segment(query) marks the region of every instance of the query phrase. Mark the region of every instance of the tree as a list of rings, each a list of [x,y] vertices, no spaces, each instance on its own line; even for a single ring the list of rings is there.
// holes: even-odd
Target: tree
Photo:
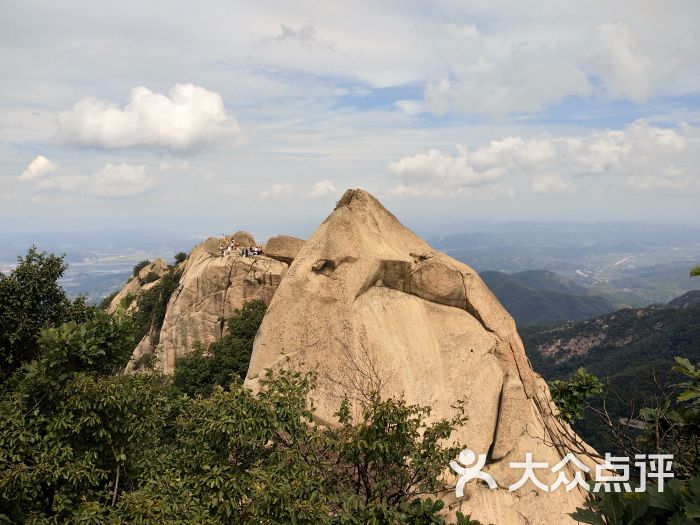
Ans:
[[[560,416],[569,423],[572,423],[583,418],[584,411],[588,406],[588,399],[599,394],[603,391],[603,386],[599,379],[592,374],[588,374],[584,368],[580,368],[568,381],[557,380],[550,382],[549,385],[552,397],[560,412]]]
[[[87,305],[84,296],[71,301],[58,283],[58,279],[63,275],[67,267],[63,257],[38,251],[33,245],[23,258],[19,256],[17,265],[9,275],[0,274],[0,383],[7,379],[22,363],[35,358],[39,349],[37,340],[41,330],[71,320],[81,321],[87,319],[95,309]]]
[[[170,298],[179,285],[181,271],[171,267],[160,279],[158,283],[148,290],[140,294],[136,300],[136,307],[131,315],[135,322],[137,336],[140,339],[152,330],[158,335],[163,323]],[[158,343],[157,339],[154,344]]]
[[[150,264],[150,260],[142,260],[134,266],[133,271],[133,277],[137,277],[141,270]]]
[[[176,265],[181,263],[185,261],[188,257],[186,253],[181,251],[176,254],[175,253],[174,260]]]
[[[651,525],[662,523],[693,524],[700,518],[700,365],[692,365],[687,359],[677,358],[673,370],[688,379],[679,385],[679,394],[669,395],[667,385],[660,385],[661,395],[655,406],[639,409],[639,431],[637,436],[631,436],[614,423],[605,409],[598,409],[598,413],[606,422],[620,446],[630,457],[633,466],[635,454],[672,454],[675,479],[668,481],[663,492],[658,492],[655,486],[650,486],[645,493],[600,493],[571,516],[578,521],[594,525],[634,524]]]
[[[695,267],[691,270],[690,275],[691,277],[696,276],[700,276],[700,266],[696,266],[698,267]]]

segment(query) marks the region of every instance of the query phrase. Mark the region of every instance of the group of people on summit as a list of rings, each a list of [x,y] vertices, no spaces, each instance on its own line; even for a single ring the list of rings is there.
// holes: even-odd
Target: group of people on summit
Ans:
[[[245,257],[260,255],[264,255],[263,248],[259,246],[250,247],[244,246],[239,246],[233,238],[228,239],[225,235],[222,235],[219,245],[219,249],[222,257],[224,256],[237,255]]]

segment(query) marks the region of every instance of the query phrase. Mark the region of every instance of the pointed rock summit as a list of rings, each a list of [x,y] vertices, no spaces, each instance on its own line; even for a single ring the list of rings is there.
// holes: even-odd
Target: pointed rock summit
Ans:
[[[300,249],[274,295],[257,336],[246,381],[254,391],[265,369],[289,368],[318,371],[319,386],[313,395],[319,421],[331,423],[343,397],[355,402],[356,410],[367,390],[378,387],[383,397],[404,397],[408,403],[433,406],[433,418],[450,417],[456,400],[466,399],[469,422],[454,435],[457,442],[478,454],[487,454],[486,470],[499,484],[493,491],[476,479],[466,485],[464,498],[457,499],[453,493],[444,498],[452,515],[459,509],[488,524],[574,524],[568,514],[583,504],[586,494],[578,488],[568,492],[562,487],[551,493],[538,490],[530,481],[512,493],[507,488],[519,480],[524,471],[510,468],[509,462],[523,462],[528,452],[536,460],[554,466],[570,451],[579,452],[581,461],[591,465],[584,442],[556,418],[546,383],[533,371],[527,359],[514,322],[472,268],[436,251],[405,227],[368,192],[358,189],[346,191],[331,214]],[[549,471],[537,471],[539,479],[550,486],[557,476]],[[574,475],[565,468],[569,480]]]

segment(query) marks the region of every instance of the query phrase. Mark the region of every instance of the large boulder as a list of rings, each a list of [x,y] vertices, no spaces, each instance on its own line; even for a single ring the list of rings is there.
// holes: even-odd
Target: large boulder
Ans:
[[[290,265],[301,249],[305,242],[304,240],[289,236],[283,235],[279,235],[270,238],[265,245],[265,254],[269,257],[282,261]]]
[[[248,248],[256,246],[256,242],[252,234],[244,231],[238,231],[231,237],[235,242],[237,246],[242,247],[249,247]]]
[[[262,299],[267,305],[271,300],[288,267],[285,263],[263,256],[243,257],[236,254],[221,256],[219,249],[219,240],[213,236],[194,248],[182,266],[182,273],[178,287],[170,298],[159,337],[159,343],[155,350],[160,368],[166,373],[173,373],[176,358],[192,350],[194,342],[198,341],[206,345],[220,339],[225,327],[225,321],[247,302]],[[239,232],[233,236],[240,245],[245,245],[245,236]],[[250,235],[250,246],[254,245],[254,240]]]
[[[522,524],[575,524],[568,514],[583,504],[586,495],[582,490],[542,492],[529,482],[513,493],[504,488],[518,481],[523,471],[509,468],[509,462],[524,462],[526,452],[554,467],[569,450],[578,454],[581,460],[590,465],[589,448],[556,416],[546,383],[531,369],[512,319],[472,268],[436,251],[401,224],[376,199],[363,190],[347,190],[332,213],[302,247],[271,302],[255,342],[246,384],[256,392],[264,370],[290,367],[301,371],[317,370],[319,386],[313,394],[319,422],[332,425],[342,398],[350,399],[357,413],[367,390],[378,388],[384,397],[404,397],[407,402],[433,406],[431,418],[451,417],[455,401],[466,399],[469,422],[454,435],[459,444],[489,458],[485,468],[497,481],[500,487],[492,491],[476,480],[467,485],[464,498],[457,499],[453,492],[444,498],[452,518],[458,509],[471,514],[474,519],[499,525]],[[557,478],[553,473],[538,473],[539,479],[550,485]]]

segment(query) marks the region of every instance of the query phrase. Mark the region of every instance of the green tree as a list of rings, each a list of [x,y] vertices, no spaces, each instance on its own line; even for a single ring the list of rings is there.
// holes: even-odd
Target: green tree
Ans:
[[[586,372],[585,368],[579,368],[575,374],[566,381],[556,380],[549,383],[550,390],[552,397],[560,412],[560,416],[569,423],[582,419],[584,416],[584,410],[588,407],[590,398],[603,392],[603,386],[599,379],[593,375]]]
[[[150,260],[142,260],[133,267],[133,277],[137,277],[140,271],[144,268],[150,264]]]
[[[181,263],[185,261],[188,257],[186,253],[181,251],[176,254],[175,253],[174,260],[176,265]]]
[[[696,266],[698,267],[695,267],[691,270],[690,275],[691,277],[696,276],[700,276],[700,266]]]
[[[106,296],[100,301],[99,306],[100,309],[104,310],[108,309],[111,304],[112,300],[118,295],[119,291],[120,290],[115,290],[115,291]]]
[[[139,295],[137,299],[136,307],[132,315],[135,322],[136,332],[139,339],[146,335],[152,329],[158,335],[163,323],[170,298],[179,285],[181,273],[178,269],[170,268],[153,287]],[[154,343],[158,343],[157,339]]]
[[[35,358],[39,349],[37,339],[42,329],[60,324],[69,320],[84,320],[92,314],[94,308],[87,305],[84,296],[71,301],[58,283],[59,279],[68,267],[62,257],[37,251],[36,247],[31,247],[24,257],[18,258],[18,264],[9,275],[0,274],[0,383],[5,380],[24,362]]]
[[[643,408],[639,411],[639,418],[643,424],[640,432],[635,441],[623,434],[621,446],[632,455],[652,452],[672,455],[675,479],[668,480],[662,493],[653,484],[643,493],[600,493],[571,515],[580,522],[595,525],[654,525],[658,523],[691,524],[700,523],[700,365],[692,365],[687,359],[676,358],[674,370],[688,379],[679,385],[680,393],[674,397],[663,395],[655,406]],[[621,434],[615,430],[615,436],[620,438]]]
[[[173,386],[171,378],[152,370],[128,375],[120,373],[138,340],[137,316],[111,315],[65,299],[62,314],[47,318],[41,308],[27,309],[24,322],[33,327],[33,352],[21,355],[12,374],[0,388],[0,523],[75,523],[284,524],[445,523],[439,514],[444,506],[432,496],[451,489],[443,480],[445,466],[461,447],[450,441],[454,429],[467,423],[461,403],[451,419],[430,420],[430,407],[409,405],[402,400],[383,399],[375,392],[367,393],[365,404],[352,410],[347,402],[340,403],[334,424],[317,424],[312,403],[315,375],[287,371],[263,376],[256,396],[236,378],[214,387],[209,396],[189,397]],[[264,304],[249,304],[229,320],[229,337],[220,350],[241,370],[264,312]],[[59,273],[55,266],[36,264],[36,282],[51,290]],[[163,277],[169,286],[151,297],[158,308],[178,283],[175,271]],[[148,310],[150,323],[157,323],[159,313],[154,305]],[[56,259],[31,253],[30,262]],[[459,525],[477,524],[460,514]],[[23,289],[7,287],[4,293],[21,293]]]

